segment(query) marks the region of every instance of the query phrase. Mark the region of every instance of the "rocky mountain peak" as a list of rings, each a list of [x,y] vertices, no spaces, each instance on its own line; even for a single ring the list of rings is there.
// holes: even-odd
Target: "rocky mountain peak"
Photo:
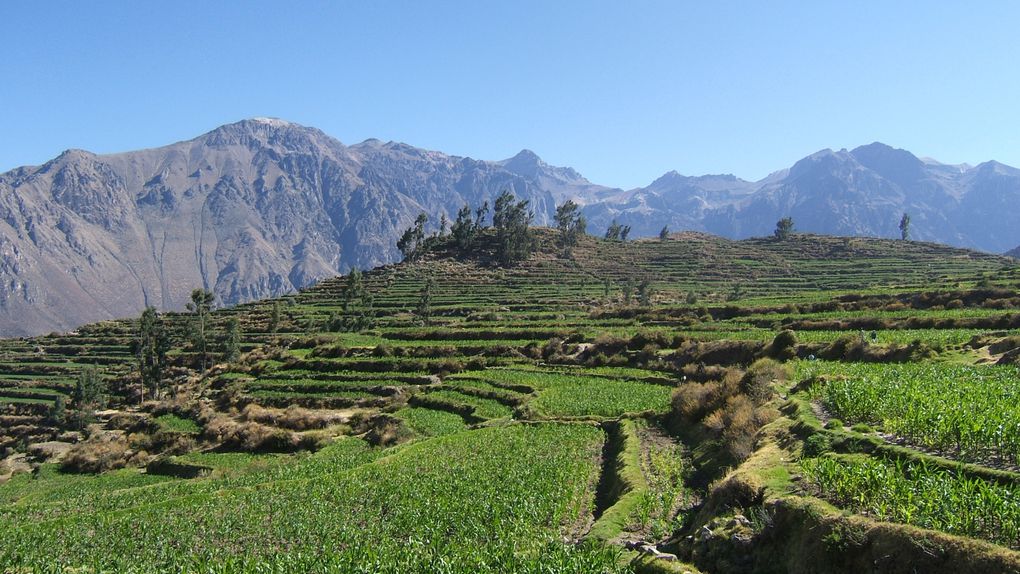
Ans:
[[[250,118],[222,126],[202,136],[197,140],[210,147],[226,147],[238,145],[253,149],[270,147],[293,151],[309,152],[341,143],[317,129],[275,118]]]

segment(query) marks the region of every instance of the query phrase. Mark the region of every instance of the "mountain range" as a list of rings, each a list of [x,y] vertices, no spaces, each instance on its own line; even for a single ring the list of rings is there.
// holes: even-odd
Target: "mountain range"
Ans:
[[[353,268],[366,268],[397,260],[396,239],[421,211],[430,215],[430,229],[438,228],[440,215],[451,219],[464,204],[479,205],[506,189],[531,203],[537,225],[549,224],[557,204],[572,198],[582,205],[592,233],[601,233],[613,220],[632,227],[631,237],[657,235],[661,229],[702,231],[737,238],[770,234],[779,218],[791,216],[800,232],[895,237],[902,213],[911,215],[911,238],[999,253],[1020,245],[1020,170],[992,161],[975,166],[942,164],[878,143],[842,151],[822,150],[755,183],[727,175],[685,176],[670,171],[646,187],[625,190],[594,184],[569,167],[550,166],[528,149],[503,161],[484,161],[425,150],[401,143],[370,140],[348,146],[316,129],[273,118],[255,118],[223,126],[194,139],[154,149],[103,155],[70,149],[44,165],[18,168],[0,175],[0,336],[19,336],[73,328],[86,322],[136,314],[149,304],[165,310],[182,309],[194,287],[213,289],[222,305],[282,294]]]

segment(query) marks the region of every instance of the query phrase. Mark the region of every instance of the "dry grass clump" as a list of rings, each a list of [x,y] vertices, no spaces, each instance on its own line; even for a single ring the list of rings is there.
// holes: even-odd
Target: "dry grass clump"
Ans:
[[[404,425],[403,421],[395,417],[387,415],[378,415],[364,422],[368,428],[364,438],[371,444],[384,447],[392,446],[410,438],[414,434]]]
[[[317,445],[309,443],[315,442],[295,432],[269,426],[253,421],[244,421],[238,422],[227,416],[217,415],[206,422],[203,435],[204,439],[220,444],[223,448],[255,452],[284,452],[305,449],[312,449]]]
[[[336,412],[314,410],[303,408],[297,405],[292,405],[285,409],[266,408],[253,403],[246,406],[240,416],[245,421],[249,421],[296,431],[301,431],[324,428],[333,425],[343,423],[346,417]]]
[[[787,378],[787,370],[784,365],[769,359],[758,360],[745,372],[735,369],[726,369],[721,379],[699,382],[688,382],[677,388],[672,397],[672,412],[674,419],[682,424],[699,425],[706,433],[721,440],[731,457],[738,462],[746,459],[753,451],[756,432],[777,417],[779,412],[767,405],[774,395],[774,382]]]
[[[142,464],[147,460],[148,454],[143,450],[136,451],[132,449],[129,439],[122,435],[103,435],[93,437],[86,441],[74,445],[66,454],[61,465],[62,470],[74,472],[95,473]]]

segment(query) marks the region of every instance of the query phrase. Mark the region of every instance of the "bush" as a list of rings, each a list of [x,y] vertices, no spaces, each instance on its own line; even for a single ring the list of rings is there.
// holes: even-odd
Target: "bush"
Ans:
[[[252,452],[269,451],[291,451],[310,447],[303,440],[301,436],[289,431],[268,426],[255,422],[236,422],[225,416],[218,416],[206,423],[204,435],[208,440],[221,443],[224,447]]]
[[[835,430],[841,430],[845,427],[843,421],[837,418],[832,418],[826,422],[825,427],[826,429]]]
[[[817,457],[831,450],[831,442],[828,436],[821,433],[816,433],[806,439],[803,446],[803,456],[809,458]]]
[[[345,418],[334,412],[310,410],[296,405],[291,405],[285,409],[266,408],[255,404],[248,404],[240,416],[246,421],[250,421],[296,431],[303,431],[323,428],[330,425],[342,423]]]
[[[125,467],[131,462],[139,462],[135,452],[131,450],[128,440],[123,436],[107,436],[91,438],[87,441],[76,444],[68,451],[62,462],[61,468],[66,471],[73,472],[98,473]]]
[[[756,361],[749,367],[741,382],[742,391],[752,399],[756,405],[762,405],[774,396],[773,382],[778,381],[786,381],[789,376],[789,368],[773,359],[764,358]]]
[[[797,344],[797,339],[794,331],[786,329],[779,332],[773,340],[767,351],[771,357],[781,360],[787,360],[795,357],[795,348]]]

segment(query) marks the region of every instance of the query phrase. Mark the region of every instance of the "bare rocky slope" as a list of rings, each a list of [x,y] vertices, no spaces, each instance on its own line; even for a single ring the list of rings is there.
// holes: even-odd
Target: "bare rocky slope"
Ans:
[[[354,267],[367,268],[396,259],[395,239],[422,210],[433,215],[435,227],[440,213],[453,214],[466,203],[480,204],[506,189],[531,202],[538,223],[546,223],[559,197],[600,189],[568,169],[549,168],[527,150],[505,162],[486,162],[372,140],[348,147],[320,131],[275,119],[253,119],[227,125],[192,140],[152,149],[106,156],[72,149],[40,167],[21,167],[0,176],[0,336],[25,335],[72,328],[87,322],[139,313],[147,304],[163,309],[181,309],[195,287],[213,289],[221,303],[234,303],[282,294]]]
[[[349,147],[319,130],[276,119],[257,118],[223,126],[192,140],[154,149],[106,155],[71,149],[42,166],[17,168],[0,177],[0,336],[18,336],[70,329],[87,322],[135,314],[149,304],[165,310],[181,309],[194,287],[213,289],[223,305],[278,295],[355,267],[366,268],[397,259],[396,238],[423,211],[430,215],[430,231],[465,204],[478,205],[506,189],[531,202],[537,224],[548,224],[557,204],[570,197],[583,204],[591,232],[600,233],[615,219],[634,228],[630,236],[656,235],[660,229],[705,231],[733,238],[770,234],[777,218],[793,216],[798,230],[820,233],[893,237],[902,212],[911,213],[913,238],[1000,253],[1020,243],[1020,171],[991,161],[975,167],[942,165],[878,143],[849,151],[821,151],[757,183],[729,176],[686,177],[671,171],[646,187],[627,191],[593,184],[572,169],[550,166],[527,149],[505,161],[481,161],[373,139]]]

